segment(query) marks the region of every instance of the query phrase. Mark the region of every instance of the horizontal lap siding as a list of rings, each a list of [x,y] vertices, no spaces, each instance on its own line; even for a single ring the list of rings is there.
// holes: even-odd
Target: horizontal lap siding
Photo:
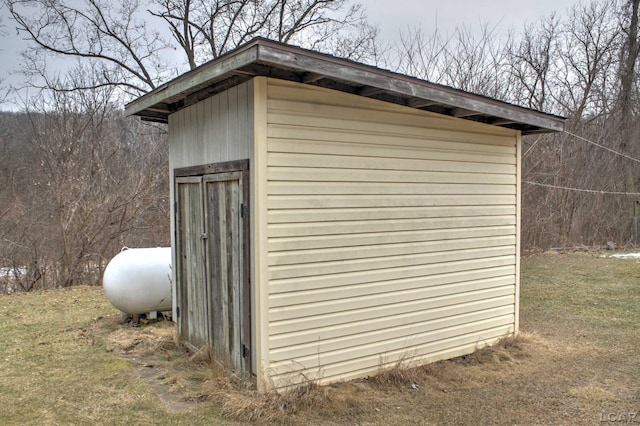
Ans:
[[[399,360],[435,360],[471,352],[475,347],[514,332],[515,317],[517,212],[516,133],[326,90],[270,79],[268,88],[267,169],[269,374],[277,387],[300,381],[303,376],[328,382],[372,373]]]

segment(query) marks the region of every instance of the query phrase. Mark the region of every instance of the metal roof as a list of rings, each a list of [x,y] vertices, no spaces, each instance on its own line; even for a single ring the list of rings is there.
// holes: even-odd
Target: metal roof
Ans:
[[[271,77],[324,87],[427,111],[518,130],[525,134],[564,131],[564,118],[499,101],[491,98],[471,93],[345,59],[261,38],[257,38],[242,46],[170,81],[126,105],[125,110],[128,115],[136,115],[150,121],[167,122],[169,115],[173,113],[257,76]]]

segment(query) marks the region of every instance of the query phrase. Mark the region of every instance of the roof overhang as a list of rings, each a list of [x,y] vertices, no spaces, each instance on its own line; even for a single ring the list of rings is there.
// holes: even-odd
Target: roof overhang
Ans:
[[[167,123],[169,115],[234,86],[258,76],[266,76],[329,88],[366,97],[394,103],[413,108],[517,130],[527,134],[563,131],[565,118],[536,111],[489,98],[348,60],[264,39],[258,38],[242,46],[170,81],[130,103],[125,108],[127,115],[136,115],[145,120]]]

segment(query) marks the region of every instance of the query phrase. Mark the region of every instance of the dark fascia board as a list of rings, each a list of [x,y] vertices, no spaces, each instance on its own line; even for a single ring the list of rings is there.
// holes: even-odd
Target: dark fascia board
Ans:
[[[144,118],[149,110],[153,110],[157,115],[162,109],[167,117],[172,111],[169,105],[181,98],[185,98],[202,88],[212,85],[230,75],[235,71],[256,62],[258,58],[258,45],[246,45],[245,46],[211,61],[168,82],[124,106],[127,115],[138,115]]]
[[[138,115],[145,119],[166,122],[169,114],[189,105],[185,100],[192,99],[191,103],[201,99],[198,92],[215,93],[217,85],[225,86],[225,81],[240,75],[247,79],[260,75],[287,75],[289,79],[310,84],[318,84],[323,81],[330,81],[353,89],[353,93],[373,97],[384,94],[405,100],[404,105],[418,105],[430,107],[437,107],[439,111],[450,111],[449,115],[477,121],[479,116],[488,123],[521,130],[525,134],[564,131],[565,118],[517,106],[493,99],[348,60],[264,39],[258,38],[169,82],[128,104],[125,109],[128,115]],[[243,80],[236,77],[234,85]]]

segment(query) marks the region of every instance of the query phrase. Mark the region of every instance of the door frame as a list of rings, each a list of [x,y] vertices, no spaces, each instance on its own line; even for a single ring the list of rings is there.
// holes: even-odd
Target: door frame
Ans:
[[[197,177],[202,178],[207,175],[213,175],[234,172],[241,172],[240,182],[241,188],[240,224],[242,237],[242,259],[241,267],[242,281],[241,286],[242,300],[241,331],[243,347],[249,352],[243,359],[242,372],[256,374],[254,370],[255,362],[254,363],[255,352],[252,346],[252,308],[250,240],[250,168],[249,159],[232,161],[179,168],[173,169],[174,183],[174,194],[177,194],[179,182],[182,178]],[[176,265],[176,280],[179,280],[178,266],[179,258],[178,247],[180,243],[178,234],[179,208],[177,198],[174,204],[175,223],[174,229],[176,245],[174,264]],[[180,283],[176,282],[176,293],[180,293],[181,289]]]

